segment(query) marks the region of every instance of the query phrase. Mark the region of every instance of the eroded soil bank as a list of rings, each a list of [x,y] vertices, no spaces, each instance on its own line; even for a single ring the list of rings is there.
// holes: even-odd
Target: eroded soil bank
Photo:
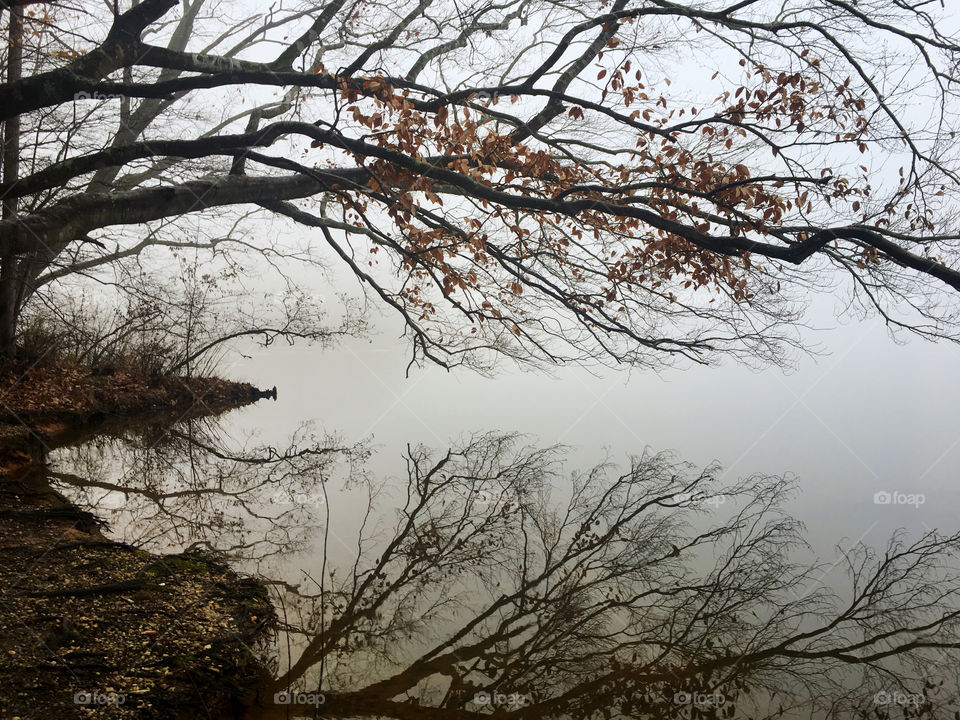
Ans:
[[[25,377],[8,374],[0,385],[0,718],[229,718],[241,713],[240,700],[262,675],[255,649],[272,636],[276,618],[264,586],[231,570],[221,559],[199,553],[159,556],[107,539],[100,519],[70,503],[50,486],[42,463],[50,449],[90,439],[111,425],[166,422],[227,411],[263,396],[255,387],[211,378],[138,378],[122,375],[101,376],[77,368],[58,373],[45,368]]]
[[[271,395],[246,383],[239,383],[212,377],[145,377],[121,371],[106,373],[81,366],[62,366],[0,371],[0,469],[8,470],[20,464],[36,462],[44,450],[76,442],[75,438],[104,423],[147,420],[175,422],[190,417],[218,414]]]

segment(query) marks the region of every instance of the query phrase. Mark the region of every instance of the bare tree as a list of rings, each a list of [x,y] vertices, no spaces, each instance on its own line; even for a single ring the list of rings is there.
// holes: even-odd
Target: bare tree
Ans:
[[[332,256],[350,270],[373,297],[400,315],[412,338],[415,357],[447,365],[488,360],[490,351],[529,361],[603,360],[648,365],[685,357],[704,362],[719,354],[778,361],[797,341],[797,326],[811,293],[843,287],[852,312],[878,312],[892,329],[957,340],[957,170],[955,145],[958,45],[931,3],[825,0],[783,6],[753,0],[696,4],[658,0],[595,0],[586,4],[527,0],[467,5],[431,0],[395,4],[364,0],[265,8],[204,0],[146,0],[111,17],[53,7],[28,19],[28,71],[18,80],[8,52],[8,80],[0,89],[0,120],[20,119],[29,142],[18,174],[5,174],[0,193],[20,203],[20,215],[0,221],[0,253],[16,259],[16,304],[7,319],[50,283],[81,274],[100,276],[121,262],[157,263],[161,248],[186,247],[263,259],[278,268],[293,260],[316,264]],[[309,228],[307,244],[293,247],[266,225],[271,215]],[[187,217],[199,214],[203,236],[186,235]]]

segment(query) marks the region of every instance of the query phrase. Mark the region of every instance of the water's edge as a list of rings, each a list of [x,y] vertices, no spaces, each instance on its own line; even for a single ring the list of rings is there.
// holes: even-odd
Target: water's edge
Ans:
[[[135,426],[158,427],[190,417],[216,415],[271,395],[246,384],[199,379],[200,392],[184,392],[161,408],[115,413],[42,413],[0,435],[0,581],[8,611],[0,623],[0,713],[5,717],[72,717],[82,711],[86,717],[194,718],[201,707],[207,717],[239,717],[243,712],[242,702],[264,678],[256,650],[273,636],[277,620],[265,584],[232,570],[223,559],[200,551],[160,556],[105,537],[103,520],[71,503],[50,485],[46,458],[51,450],[87,442],[101,435]],[[216,386],[217,393],[202,392]]]

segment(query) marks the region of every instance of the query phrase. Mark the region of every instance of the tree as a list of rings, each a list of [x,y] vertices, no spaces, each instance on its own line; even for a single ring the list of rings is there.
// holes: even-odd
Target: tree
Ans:
[[[18,282],[18,256],[11,250],[5,248],[0,251],[0,348],[4,354],[10,355],[15,346],[15,325],[18,313],[19,300],[16,289],[24,283]],[[8,40],[5,61],[7,83],[15,83],[22,79],[22,48],[24,40],[23,23],[23,8],[11,6],[8,11]],[[20,118],[16,115],[5,119],[3,127],[2,177],[4,185],[14,184],[18,181],[20,154]],[[4,196],[2,207],[2,221],[15,221],[17,217],[17,198]]]
[[[841,552],[830,585],[823,580],[834,567],[809,561],[800,523],[783,510],[793,483],[776,475],[721,482],[719,468],[696,469],[665,454],[636,455],[624,469],[608,464],[567,475],[562,449],[527,446],[519,436],[494,433],[475,436],[440,452],[411,446],[400,481],[375,480],[364,474],[355,449],[325,442],[312,449],[304,435],[285,450],[235,447],[197,422],[172,431],[163,444],[150,435],[120,451],[124,480],[103,479],[102,445],[72,449],[64,471],[48,474],[49,482],[82,507],[103,514],[103,492],[123,493],[127,533],[165,547],[193,542],[253,560],[296,547],[302,525],[318,527],[300,584],[287,563],[282,575],[259,563],[281,606],[282,636],[258,694],[257,717],[436,718],[627,718],[833,717],[865,718],[950,717],[960,701],[957,655],[960,642],[960,578],[955,561],[960,534],[898,535],[879,550],[860,543]],[[356,461],[347,493],[329,471],[340,460]],[[248,534],[266,512],[277,518],[276,528],[261,541]],[[356,524],[330,521],[359,503]]]
[[[0,253],[11,260],[0,289],[6,355],[19,310],[53,281],[111,271],[124,262],[155,262],[160,248],[198,247],[219,258],[261,254],[270,262],[332,255],[348,267],[372,296],[400,315],[412,339],[414,356],[448,366],[491,358],[489,351],[525,360],[595,360],[654,365],[683,357],[702,362],[723,355],[779,361],[798,341],[797,326],[813,293],[843,288],[850,312],[877,312],[892,330],[957,341],[958,262],[956,108],[960,47],[929,3],[817,0],[796,7],[752,0],[696,4],[663,0],[594,0],[586,4],[521,0],[459,4],[429,0],[397,4],[363,0],[266,9],[205,1],[146,0],[107,17],[39,2],[27,7],[26,75],[18,79],[14,52],[6,54],[7,80],[0,89],[0,114],[12,143],[19,118],[27,144],[18,164],[5,154],[3,201],[20,212],[0,221]],[[308,246],[291,250],[266,223],[273,216],[310,228]]]

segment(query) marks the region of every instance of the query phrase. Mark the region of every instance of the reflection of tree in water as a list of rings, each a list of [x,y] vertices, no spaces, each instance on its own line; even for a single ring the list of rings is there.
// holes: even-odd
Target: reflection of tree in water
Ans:
[[[204,416],[174,426],[141,426],[132,431],[104,434],[82,445],[58,450],[48,474],[50,482],[78,505],[89,506],[108,521],[120,539],[135,544],[165,548],[195,546],[228,553],[231,557],[258,560],[299,547],[315,536],[324,504],[325,483],[330,477],[364,456],[363,448],[340,446],[334,438],[319,439],[304,425],[290,439],[286,448],[249,444],[232,442],[220,434],[216,419]]]
[[[625,473],[607,465],[569,477],[562,474],[560,450],[522,447],[516,436],[481,435],[441,455],[411,447],[400,488],[367,480],[353,488],[367,505],[353,563],[334,562],[325,541],[308,574],[313,586],[297,587],[272,577],[285,625],[272,677],[259,689],[254,717],[476,718],[490,715],[530,718],[690,718],[820,716],[869,718],[946,717],[956,709],[960,608],[955,558],[960,537],[927,533],[917,539],[895,538],[880,553],[858,544],[836,568],[796,561],[806,549],[799,524],[780,509],[792,486],[784,478],[756,476],[723,485],[713,467],[699,473],[663,454],[637,457]],[[218,449],[215,436],[175,432],[126,476],[138,497],[154,502],[153,528],[175,532],[180,540],[212,538],[211,527],[230,529],[233,550],[274,553],[304,529],[325,536],[323,514],[312,527],[294,524],[298,511],[263,510],[263,492],[306,493],[342,459],[359,459],[361,452],[328,444],[309,451],[302,435],[284,452],[251,453],[248,464]],[[252,537],[256,519],[277,522],[276,534]],[[89,481],[84,489],[113,489]]]

